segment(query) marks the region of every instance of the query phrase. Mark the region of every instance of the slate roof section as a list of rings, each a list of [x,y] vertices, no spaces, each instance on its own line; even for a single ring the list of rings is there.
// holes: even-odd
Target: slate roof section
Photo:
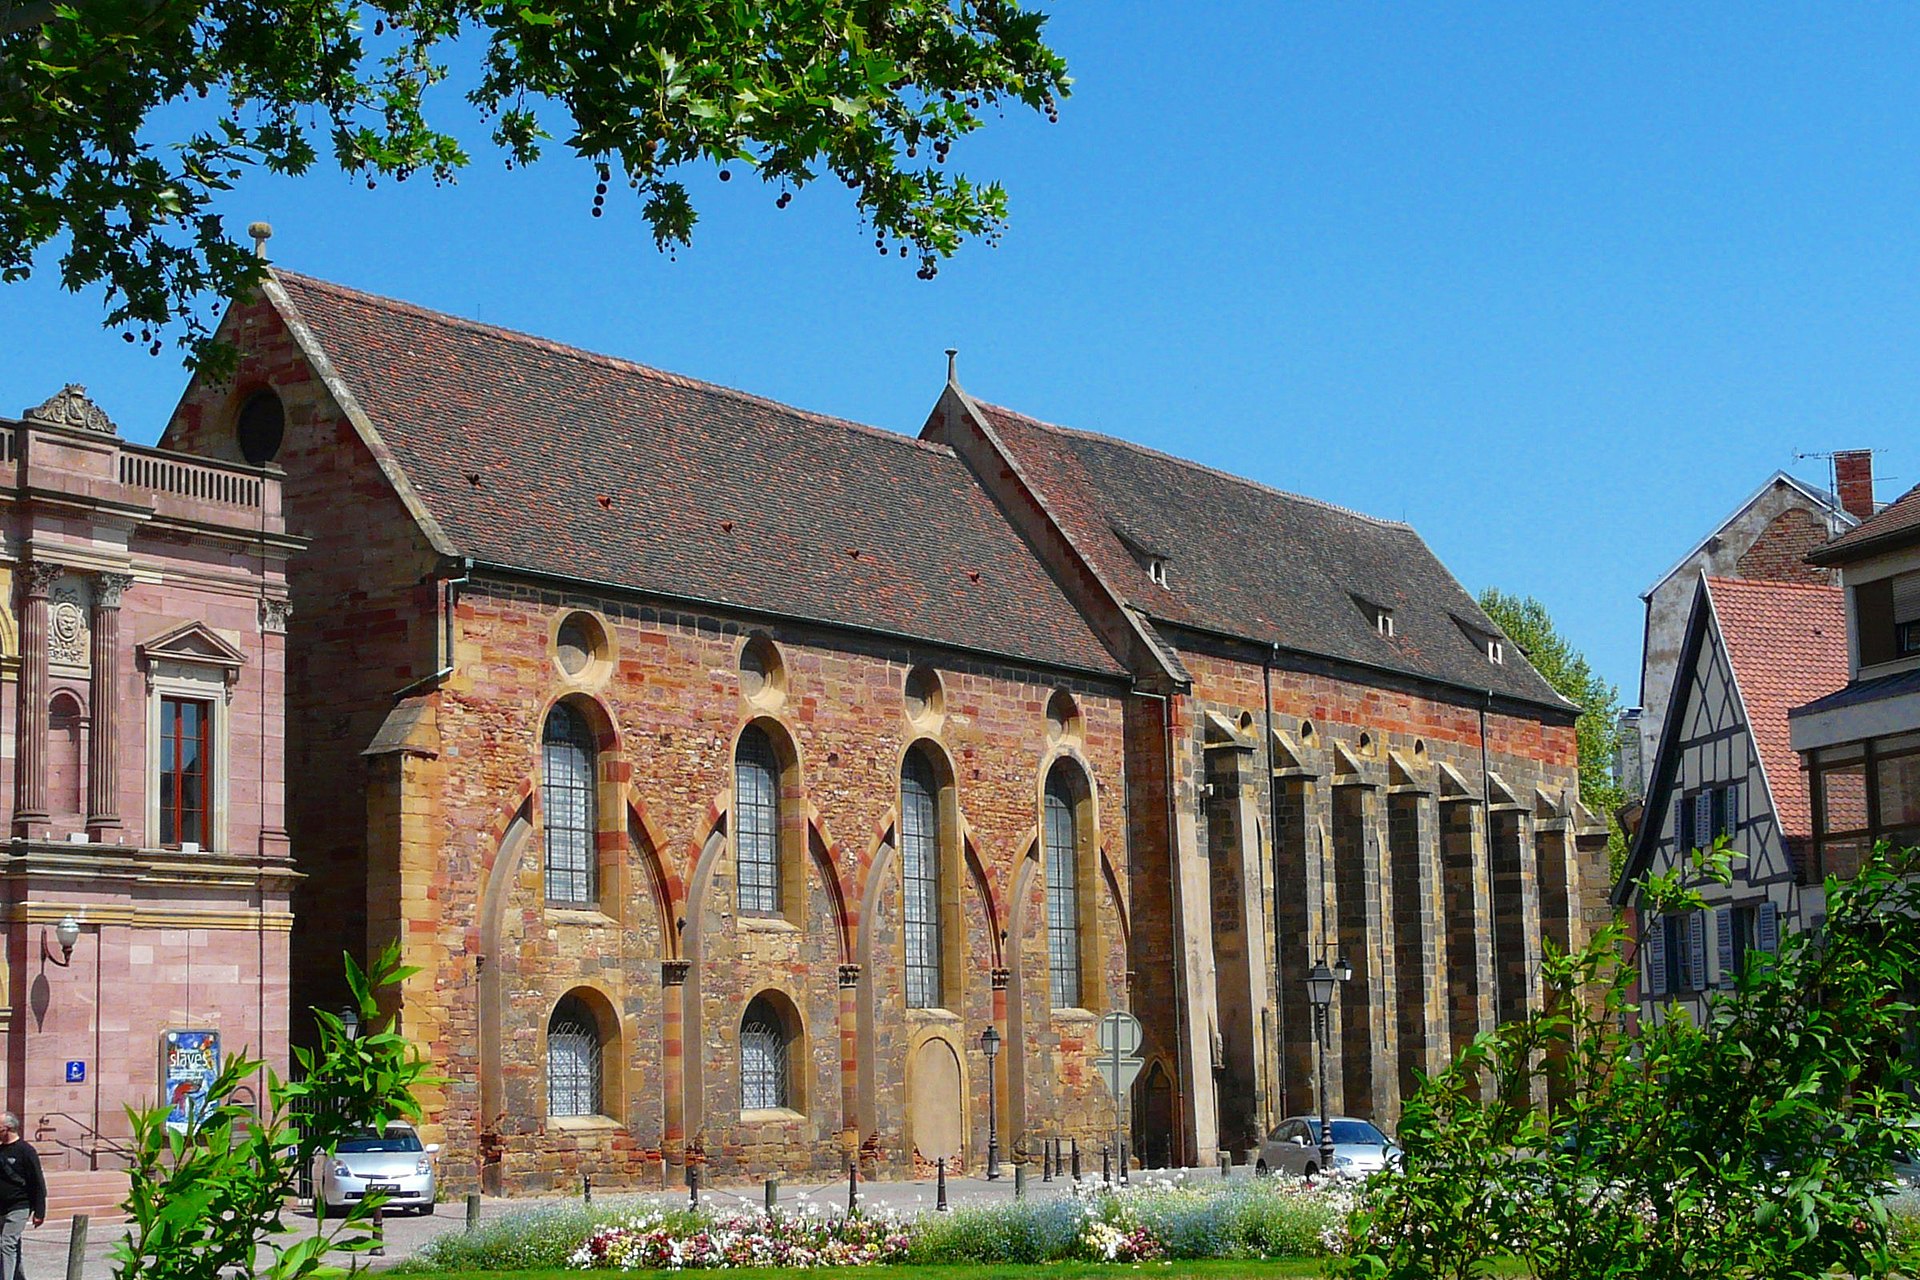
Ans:
[[[1795,707],[1843,688],[1849,676],[1844,592],[1840,587],[1708,577],[1707,586],[1721,637],[1733,669],[1749,727],[1759,752],[1781,830],[1790,841],[1811,838],[1812,822],[1807,780],[1790,740],[1789,713]]]
[[[1916,486],[1872,516],[1810,554],[1807,558],[1812,564],[1827,565],[1843,563],[1920,540],[1920,486]]]
[[[432,519],[461,554],[527,571],[608,583],[639,592],[872,631],[1078,672],[1120,676],[1122,669],[960,460],[949,450],[908,436],[806,412],[737,391],[276,270],[273,276],[358,403]]]
[[[1048,424],[1006,408],[976,401],[978,409],[1069,538],[1123,601],[1158,622],[1229,635],[1500,695],[1561,710],[1570,709],[1509,641],[1502,664],[1489,662],[1480,636],[1501,633],[1411,527],[1278,490],[1114,438]],[[1394,635],[1387,639],[1377,630],[1368,605],[1392,609]],[[1150,579],[1145,561],[1157,554],[1168,563],[1165,587]]]

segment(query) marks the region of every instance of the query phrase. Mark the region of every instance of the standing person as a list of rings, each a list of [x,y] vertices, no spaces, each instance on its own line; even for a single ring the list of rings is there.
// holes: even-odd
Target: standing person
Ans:
[[[46,1212],[46,1187],[37,1151],[20,1136],[18,1115],[0,1111],[0,1280],[24,1280],[23,1259],[23,1235],[29,1219],[35,1228],[43,1224]]]

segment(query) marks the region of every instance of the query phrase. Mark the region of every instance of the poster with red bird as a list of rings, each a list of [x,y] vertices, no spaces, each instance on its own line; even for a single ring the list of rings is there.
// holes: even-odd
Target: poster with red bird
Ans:
[[[164,1036],[161,1067],[161,1088],[168,1107],[168,1128],[184,1132],[195,1125],[205,1105],[208,1088],[218,1076],[221,1068],[220,1033],[214,1030],[168,1030]]]

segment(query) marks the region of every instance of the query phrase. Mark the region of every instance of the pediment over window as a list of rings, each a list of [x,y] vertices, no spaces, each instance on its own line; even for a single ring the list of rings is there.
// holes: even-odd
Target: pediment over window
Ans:
[[[1493,808],[1524,809],[1512,788],[1496,772],[1488,771],[1489,788],[1488,801]]]
[[[1274,773],[1290,776],[1310,775],[1314,772],[1308,764],[1304,749],[1286,734],[1276,729],[1270,734],[1269,741]]]
[[[1254,744],[1246,740],[1234,723],[1219,712],[1207,711],[1204,715],[1203,727],[1205,748],[1212,749],[1226,747],[1241,748],[1251,750]]]
[[[1388,784],[1391,789],[1423,793],[1432,792],[1431,771],[1422,763],[1414,763],[1398,752],[1388,750]]]
[[[218,671],[223,682],[231,688],[248,659],[241,651],[202,622],[190,622],[172,627],[136,645],[136,655],[151,683],[156,663],[175,663],[202,668],[209,672]]]
[[[1356,755],[1347,744],[1335,740],[1333,744],[1333,782],[1335,786],[1344,785],[1374,787],[1381,785],[1376,771]]]

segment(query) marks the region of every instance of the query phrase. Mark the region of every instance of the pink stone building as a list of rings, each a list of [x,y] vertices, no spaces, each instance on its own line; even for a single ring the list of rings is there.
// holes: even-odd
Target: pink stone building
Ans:
[[[196,459],[127,443],[79,387],[68,387],[18,420],[0,419],[0,753],[0,804],[10,815],[10,840],[0,861],[0,916],[5,923],[2,1090],[52,1174],[117,1169],[128,1128],[124,1106],[150,1107],[160,1096],[169,1033],[217,1031],[225,1055],[243,1051],[286,1067],[291,870],[283,813],[286,557],[299,545],[285,534],[277,469]],[[269,389],[241,387],[234,410],[261,434],[277,430],[278,403]]]

